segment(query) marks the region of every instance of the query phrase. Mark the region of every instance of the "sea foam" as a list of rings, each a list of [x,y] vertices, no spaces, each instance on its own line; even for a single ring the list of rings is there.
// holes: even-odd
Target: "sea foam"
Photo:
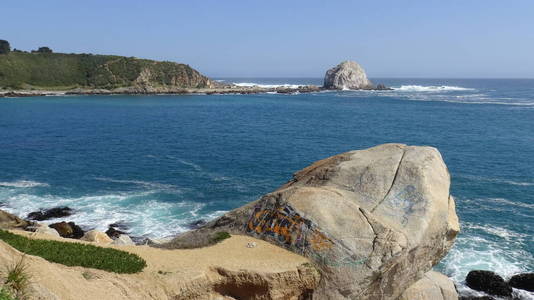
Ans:
[[[0,182],[0,186],[3,187],[23,188],[43,187],[45,187],[50,186],[46,183],[44,183],[28,180],[18,180],[20,181],[6,182]]]
[[[437,86],[431,86],[411,85],[403,85],[399,87],[393,87],[393,89],[398,91],[413,92],[433,92],[454,91],[470,91],[475,89],[456,86],[449,86],[445,85]]]
[[[285,88],[296,89],[301,85],[289,84],[264,84],[248,82],[243,82],[239,83],[234,83],[234,85],[242,87],[250,87],[269,88]]]

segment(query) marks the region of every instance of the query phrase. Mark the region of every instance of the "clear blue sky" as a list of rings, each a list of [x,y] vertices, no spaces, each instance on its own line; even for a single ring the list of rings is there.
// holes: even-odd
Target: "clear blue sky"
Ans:
[[[184,62],[213,77],[322,77],[326,69],[346,59],[357,60],[371,77],[455,77],[534,78],[534,0],[450,0],[444,1],[422,0],[361,1],[233,0],[176,1],[97,0],[87,1],[65,0],[0,0],[0,39],[10,40],[12,47],[27,50],[47,45],[57,52],[113,54]]]

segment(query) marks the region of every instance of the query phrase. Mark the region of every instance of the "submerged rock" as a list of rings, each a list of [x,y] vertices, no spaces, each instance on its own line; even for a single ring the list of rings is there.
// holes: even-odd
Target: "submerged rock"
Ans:
[[[60,218],[70,216],[73,214],[73,210],[71,208],[67,207],[54,207],[56,208],[47,209],[29,213],[27,217],[27,218],[31,220],[42,221],[51,219],[56,218]]]
[[[344,61],[335,67],[328,70],[325,75],[324,82],[324,88],[329,89],[336,89],[340,90],[349,89],[353,90],[364,89],[373,89],[374,87],[371,81],[367,79],[366,73],[362,67],[357,63],[353,61]]]
[[[475,270],[469,272],[466,278],[466,285],[470,288],[478,291],[482,291],[492,295],[508,297],[512,296],[512,288],[506,283],[502,277],[490,271],[480,270]]]
[[[518,274],[511,277],[509,281],[509,285],[514,288],[534,292],[534,273],[525,273],[521,274]]]
[[[57,231],[61,237],[68,238],[79,239],[84,236],[84,232],[81,228],[81,227],[77,225],[73,222],[68,222],[63,221],[58,223],[50,224],[49,226]]]
[[[396,299],[444,256],[453,244],[459,229],[454,200],[449,194],[450,176],[440,154],[435,148],[410,146],[399,144],[386,144],[364,150],[347,152],[317,162],[295,174],[293,179],[275,191],[265,195],[258,200],[232,211],[196,230],[184,233],[162,247],[169,248],[184,248],[206,244],[214,233],[224,231],[235,234],[244,234],[263,239],[309,258],[322,275],[321,283],[313,293],[313,299]]]
[[[433,271],[429,271],[419,280],[406,289],[398,299],[399,300],[448,300],[458,300],[458,294],[451,279],[440,273]]]

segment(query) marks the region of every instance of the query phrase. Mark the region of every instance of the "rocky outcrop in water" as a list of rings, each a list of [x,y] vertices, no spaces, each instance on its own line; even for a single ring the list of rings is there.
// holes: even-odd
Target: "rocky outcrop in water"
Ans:
[[[525,290],[530,292],[534,292],[534,273],[525,273],[523,274],[518,274],[511,277],[509,281],[509,285],[514,288],[519,289]]]
[[[309,258],[322,275],[319,285],[313,292],[314,299],[396,299],[410,286],[418,280],[447,253],[459,231],[459,226],[453,198],[449,194],[450,176],[440,154],[435,148],[408,146],[400,144],[386,144],[364,150],[347,152],[317,162],[295,174],[293,179],[275,191],[265,195],[258,200],[230,212],[198,229],[181,235],[163,246],[167,248],[184,248],[207,245],[210,237],[216,232],[225,231],[238,234],[244,234],[263,239]]]
[[[41,221],[56,218],[60,218],[70,216],[73,214],[73,210],[71,208],[67,207],[54,207],[56,208],[46,209],[42,209],[38,211],[32,212],[28,214],[27,218],[31,220]]]
[[[368,79],[364,70],[359,64],[353,61],[344,61],[335,67],[328,70],[325,75],[324,82],[324,88],[329,89],[336,89],[340,90],[349,89],[355,90],[362,89],[371,89],[374,87],[371,81]]]
[[[480,270],[475,270],[469,272],[466,278],[466,285],[472,289],[485,292],[491,295],[501,296],[506,297],[510,297],[512,294],[512,288],[505,281],[502,277],[490,271]]]

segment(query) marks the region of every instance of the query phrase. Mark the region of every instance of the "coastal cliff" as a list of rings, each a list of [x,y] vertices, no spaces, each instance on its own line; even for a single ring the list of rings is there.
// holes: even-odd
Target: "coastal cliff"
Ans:
[[[41,90],[103,89],[129,88],[133,90],[143,91],[144,90],[163,91],[187,88],[210,88],[214,86],[211,80],[188,65],[171,62],[159,61],[129,57],[106,55],[53,53],[29,53],[20,51],[0,54],[0,88],[8,90],[32,89]]]

